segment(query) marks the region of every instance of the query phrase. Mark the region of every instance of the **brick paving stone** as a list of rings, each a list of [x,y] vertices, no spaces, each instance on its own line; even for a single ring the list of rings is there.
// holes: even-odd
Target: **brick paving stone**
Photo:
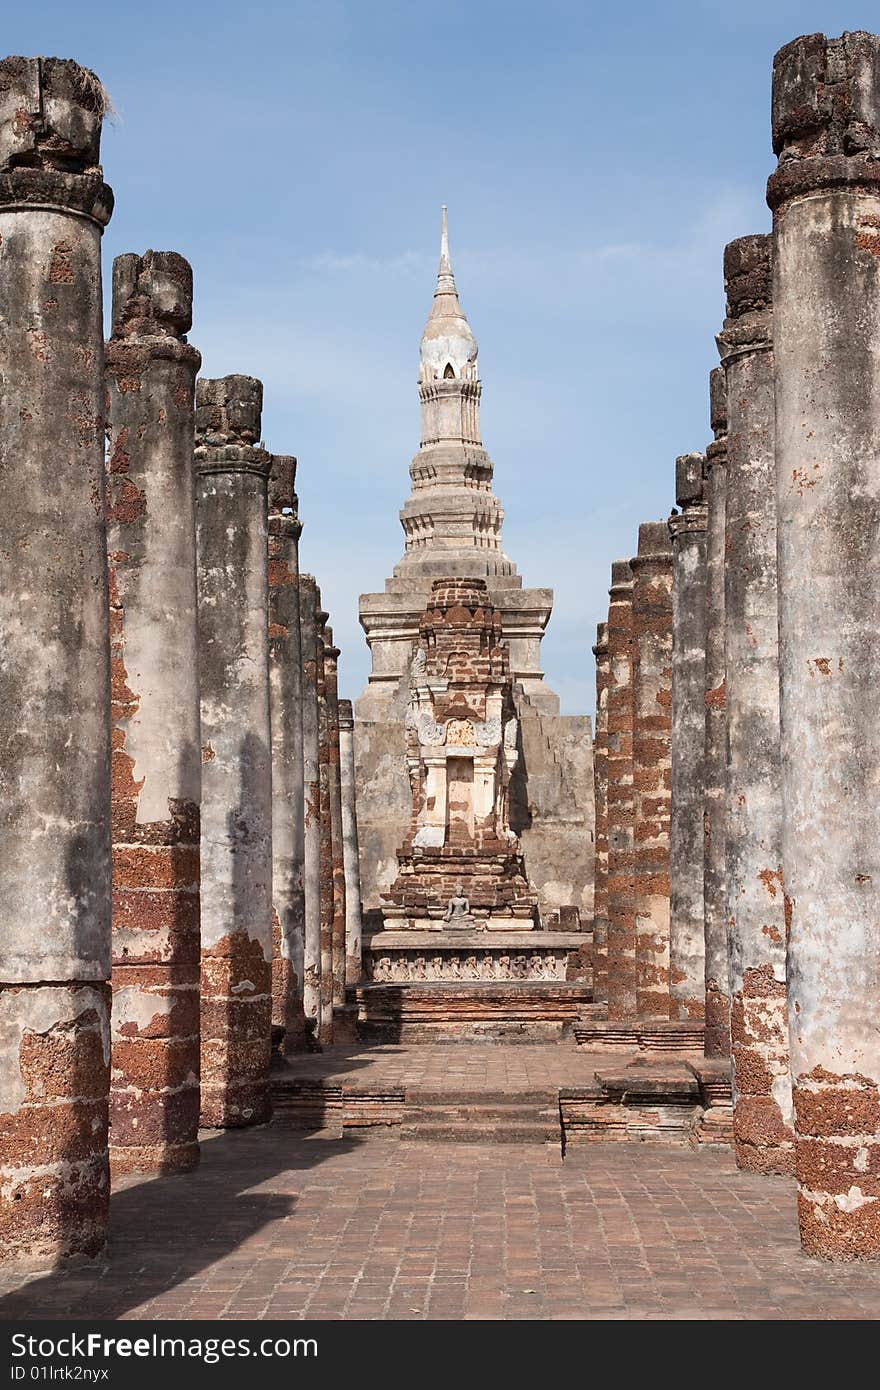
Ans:
[[[316,1140],[279,1126],[207,1138],[199,1171],[160,1179],[125,1178],[114,1194],[110,1261],[90,1268],[27,1277],[5,1268],[0,1275],[0,1317],[142,1318],[425,1319],[819,1319],[880,1317],[880,1264],[826,1265],[800,1254],[791,1180],[738,1172],[729,1153],[645,1144],[598,1144],[572,1151],[566,1160],[538,1145],[423,1144],[386,1136]],[[560,1084],[587,1060],[563,1048],[455,1048],[455,1085],[469,1088]],[[437,1059],[443,1048],[412,1049],[414,1071],[406,1073],[405,1048],[388,1048],[361,1067],[386,1067],[437,1089],[450,1084]],[[338,1048],[332,1058],[304,1058],[304,1065],[340,1067]]]

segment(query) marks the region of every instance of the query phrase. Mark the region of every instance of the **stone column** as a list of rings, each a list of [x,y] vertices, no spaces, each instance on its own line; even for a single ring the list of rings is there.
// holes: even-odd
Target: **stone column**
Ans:
[[[113,981],[110,1152],[114,1172],[186,1170],[198,1164],[199,1080],[199,814],[201,776],[193,465],[195,380],[201,356],[184,338],[192,322],[192,269],[176,252],[118,256],[113,267],[113,331],[106,348],[109,456],[107,481],[113,736]]]
[[[671,794],[670,827],[670,1018],[677,1020],[703,1020],[705,1009],[705,962],[703,876],[703,773],[705,730],[706,588],[707,504],[704,454],[690,453],[676,459],[676,502],[681,511],[668,519],[673,555],[673,596]]]
[[[773,141],[780,165],[768,184],[768,199],[774,215],[774,318],[783,833],[783,869],[790,916],[788,951],[790,1034],[801,1238],[807,1251],[832,1259],[880,1255],[880,840],[878,836],[880,641],[880,85],[880,38],[860,32],[829,40],[820,34],[798,39],[776,54],[773,77]]]
[[[283,1051],[296,1051],[305,1044],[305,1018],[303,1010],[304,944],[304,846],[302,660],[299,588],[298,548],[301,531],[295,490],[296,458],[277,455],[272,458],[269,485],[268,545],[269,663],[272,771],[273,941],[272,979],[273,1027],[283,1030]]]
[[[338,658],[341,650],[334,645],[332,630],[328,627],[325,631],[326,644],[324,650],[325,678],[328,718],[328,763],[333,903],[332,948],[332,991],[334,1009],[345,1006],[346,907],[342,815],[342,801],[338,675]]]
[[[634,790],[634,873],[636,932],[636,1008],[640,1018],[669,1018],[669,831],[671,772],[672,582],[672,553],[667,522],[646,522],[639,527],[638,553],[631,562],[634,578],[632,613],[634,662],[633,776]]]
[[[327,628],[329,615],[321,606],[321,596],[318,588],[316,594],[317,607],[316,616],[317,629],[316,682],[318,699],[319,733],[318,765],[320,789],[320,988],[321,1010],[319,1039],[323,1045],[331,1045],[333,1038],[333,947],[334,913],[333,850],[330,759],[331,721],[327,689],[327,648],[332,646],[332,635]]]
[[[272,806],[268,659],[267,484],[272,457],[259,446],[263,386],[246,375],[197,382],[196,448],[198,581],[203,779],[202,796],[202,1121],[212,1127],[237,1127],[263,1122],[269,1117],[268,1073],[270,1060],[272,923]]]
[[[305,911],[303,999],[308,1040],[317,1043],[320,1035],[321,1011],[321,807],[320,784],[320,718],[317,671],[318,667],[319,638],[317,616],[319,601],[316,583],[312,575],[302,575],[299,585],[303,679],[304,843],[304,889]]]
[[[105,1244],[108,1197],[107,1119],[110,1052],[110,701],[104,489],[103,346],[100,246],[113,204],[98,161],[104,94],[96,75],[66,59],[6,58],[0,64],[0,442],[4,464],[0,472],[0,898],[4,923],[0,991],[0,1211],[4,1257],[46,1263],[68,1256],[98,1254]]]
[[[609,1020],[619,1021],[636,1016],[636,942],[634,878],[633,694],[633,648],[632,621],[633,573],[630,560],[613,561],[608,623],[607,762],[608,870],[607,991]]]
[[[348,700],[339,700],[340,760],[342,799],[342,821],[345,888],[345,980],[347,986],[357,985],[361,981],[362,967],[362,917],[353,733],[354,729],[352,702]]]
[[[731,1036],[735,1147],[738,1166],[758,1171],[791,1173],[793,1164],[792,1114],[786,997],[785,918],[782,873],[782,816],[780,763],[773,352],[772,347],[771,236],[744,237],[726,246],[724,263],[728,315],[718,340],[727,381],[728,418],[725,574],[725,648],[728,755],[726,797],[726,869],[731,1001]]]
[[[607,621],[597,624],[597,640],[592,649],[596,660],[596,710],[593,763],[594,769],[595,843],[593,945],[592,957],[594,1002],[605,1002],[607,998],[608,948],[608,713],[608,692],[610,665]]]
[[[730,1050],[730,1008],[728,967],[726,875],[724,833],[726,785],[726,704],[724,614],[724,560],[727,471],[727,405],[724,369],[716,368],[710,374],[710,419],[714,437],[706,451],[708,510],[706,603],[705,747],[703,820],[704,826],[704,864],[705,984],[705,1054],[710,1057],[727,1057]]]

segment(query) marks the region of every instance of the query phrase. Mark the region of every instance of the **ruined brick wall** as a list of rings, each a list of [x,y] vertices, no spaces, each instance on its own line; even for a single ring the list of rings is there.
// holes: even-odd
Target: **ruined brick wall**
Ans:
[[[705,1010],[705,942],[703,864],[703,804],[705,724],[704,704],[706,641],[706,545],[707,521],[705,459],[702,454],[687,454],[676,459],[676,504],[682,509],[668,520],[673,553],[673,594],[671,794],[670,821],[670,1018],[702,1021]]]
[[[362,973],[362,914],[353,734],[354,724],[352,704],[347,700],[339,700],[341,795],[342,797],[343,860],[345,885],[345,981],[347,986],[359,984]]]
[[[667,522],[651,522],[640,526],[638,552],[631,562],[634,576],[632,615],[633,645],[633,690],[634,880],[636,928],[636,1005],[639,1018],[669,1018],[669,851],[671,764],[672,557]]]
[[[305,907],[304,928],[303,1002],[308,1040],[317,1042],[321,1031],[321,883],[322,861],[321,844],[320,715],[318,685],[318,657],[320,641],[317,616],[321,604],[314,576],[302,574],[299,583],[303,695],[304,903]]]
[[[633,683],[634,662],[632,617],[633,573],[629,560],[613,562],[608,622],[607,759],[608,870],[607,992],[609,1020],[623,1020],[636,1016],[636,941],[634,868]]]
[[[305,1018],[303,1004],[304,947],[305,930],[302,663],[298,549],[301,526],[295,489],[296,459],[290,456],[274,455],[269,478],[268,563],[270,713],[272,748],[272,827],[273,894],[272,1027],[283,1032],[282,1049],[289,1052],[305,1046]]]
[[[730,1006],[728,965],[726,862],[725,833],[726,767],[725,602],[724,558],[726,505],[727,415],[726,381],[722,368],[715,368],[709,377],[710,421],[714,436],[706,451],[708,511],[706,601],[705,732],[704,759],[704,856],[703,869],[706,1003],[705,1010],[705,1048],[708,1056],[728,1057],[730,1049]]]
[[[201,771],[197,639],[193,452],[195,378],[201,356],[185,339],[192,317],[192,271],[186,260],[171,251],[117,257],[113,277],[113,334],[106,348],[108,426],[107,539],[109,565],[113,747],[113,969],[111,1155],[114,1172],[187,1170],[198,1162],[199,1079],[200,821]]]
[[[594,772],[595,834],[594,904],[592,960],[593,964],[593,1002],[603,1002],[607,999],[608,933],[608,690],[610,675],[610,662],[607,621],[597,624],[597,640],[592,650],[596,660],[596,716],[593,754]]]
[[[339,700],[338,693],[338,666],[339,648],[334,645],[332,630],[327,627],[324,651],[326,692],[328,719],[328,778],[332,874],[332,997],[334,1009],[345,1005],[345,988],[346,888],[343,846]]]
[[[320,862],[320,1041],[327,1046],[333,1041],[333,948],[335,912],[331,788],[331,714],[327,688],[327,648],[332,645],[332,635],[326,630],[329,614],[320,607],[320,591],[317,591],[317,637],[315,675],[318,709],[318,751]]]

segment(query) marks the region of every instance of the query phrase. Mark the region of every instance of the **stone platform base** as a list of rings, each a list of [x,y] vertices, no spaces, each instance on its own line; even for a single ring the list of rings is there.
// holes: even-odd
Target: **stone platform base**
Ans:
[[[386,930],[368,937],[364,943],[364,970],[367,981],[377,983],[466,982],[568,981],[574,978],[585,984],[591,983],[591,971],[582,965],[584,946],[589,947],[591,935],[587,933],[537,931],[533,930],[440,931]]]
[[[593,1019],[585,1019],[578,1022],[573,1029],[576,1042],[590,1052],[607,1053],[611,1055],[658,1054],[689,1056],[702,1056],[704,1047],[704,1025],[700,1023],[660,1020],[628,1020],[617,1022]]]
[[[500,1040],[511,1042],[551,1042],[569,1034],[583,1009],[590,1004],[592,986],[586,982],[532,980],[432,982],[366,983],[354,991],[358,1010],[358,1034],[361,1039],[413,1043]]]
[[[732,1113],[729,1064],[703,1059],[686,1062],[638,1060],[626,1066],[597,1069],[592,1085],[560,1088],[559,1097],[563,1152],[576,1143],[620,1141],[688,1142],[692,1147],[729,1146],[732,1142]]]

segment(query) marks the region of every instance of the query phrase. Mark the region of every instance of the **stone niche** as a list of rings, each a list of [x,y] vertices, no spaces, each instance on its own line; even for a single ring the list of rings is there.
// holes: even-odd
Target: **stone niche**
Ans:
[[[410,697],[405,719],[406,759],[412,798],[410,828],[398,852],[398,874],[382,904],[383,930],[371,937],[366,963],[367,978],[375,982],[566,980],[569,954],[584,938],[541,931],[536,892],[526,873],[521,845],[510,825],[509,789],[517,758],[518,732],[507,644],[502,640],[500,616],[482,578],[435,579],[410,666]]]
[[[511,774],[517,759],[517,730],[507,649],[501,638],[500,618],[482,579],[441,579],[434,581],[410,668],[410,700],[405,720],[406,758],[412,796],[410,831],[398,851],[398,875],[382,908],[386,930],[468,931],[531,930],[537,925],[537,896],[525,872],[521,846],[509,823],[508,797]]]

